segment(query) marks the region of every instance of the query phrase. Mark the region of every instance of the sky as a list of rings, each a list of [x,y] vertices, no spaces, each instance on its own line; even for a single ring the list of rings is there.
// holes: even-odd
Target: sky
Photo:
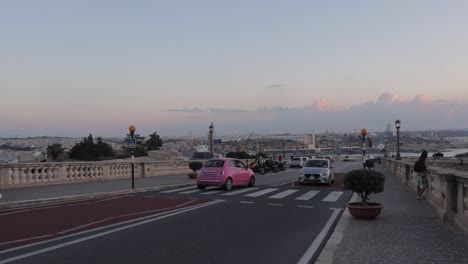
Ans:
[[[401,120],[401,131],[460,129],[468,129],[468,1],[411,0],[365,1],[225,0],[141,1],[7,0],[0,3],[0,137],[31,136],[120,136],[127,134],[129,125],[135,125],[138,133],[145,136],[155,132],[162,136],[205,135],[212,121],[217,135],[246,135],[250,133],[288,133],[359,132],[363,127],[370,131],[385,131],[387,124],[394,126],[395,119]]]

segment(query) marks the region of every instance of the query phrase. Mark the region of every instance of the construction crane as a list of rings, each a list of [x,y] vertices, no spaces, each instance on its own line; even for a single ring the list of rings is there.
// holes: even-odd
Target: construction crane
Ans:
[[[239,143],[240,145],[240,150],[238,151],[242,152],[245,152],[246,150],[246,144],[249,139],[254,135],[257,135],[253,132],[250,132],[247,136],[241,139]]]

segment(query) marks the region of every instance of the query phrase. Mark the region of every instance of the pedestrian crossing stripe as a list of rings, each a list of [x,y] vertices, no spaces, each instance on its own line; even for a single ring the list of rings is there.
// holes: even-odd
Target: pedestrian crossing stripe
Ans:
[[[269,198],[276,199],[280,199],[290,195],[298,191],[299,190],[295,190],[289,189],[291,190],[287,190],[277,194],[269,197]]]
[[[330,193],[321,201],[330,202],[335,202],[343,193],[343,191],[334,191]]]
[[[252,194],[245,195],[245,196],[250,197],[257,197],[277,190],[279,189],[270,188],[268,188],[266,189],[252,193]]]
[[[228,192],[221,195],[231,196],[247,192],[252,191],[257,189],[259,188],[253,187],[249,187],[247,188],[235,191]]]
[[[160,193],[171,193],[178,192],[191,189],[193,189],[196,187],[190,186],[188,187],[180,188],[168,190],[167,191],[163,191]]]
[[[225,196],[232,196],[247,193],[244,196],[256,198],[273,192],[280,191],[280,192],[275,194],[268,197],[270,199],[282,199],[301,191],[297,189],[292,189],[280,190],[277,188],[269,188],[258,190],[260,188],[254,187],[249,187],[240,189],[235,191],[225,192],[216,186],[208,186],[205,190],[201,190],[193,186],[186,187],[180,188],[163,191],[160,193],[169,193],[190,194],[199,193],[200,195],[204,195],[219,194]],[[318,195],[322,190],[310,190],[293,199],[295,200],[302,201],[307,201]],[[325,197],[320,201],[327,202],[335,202],[343,195],[344,191],[332,191]],[[247,192],[252,192],[252,191],[256,191],[252,193]]]
[[[296,198],[295,200],[308,200],[310,199],[319,193],[321,191],[316,190],[312,190],[312,191],[307,192],[304,194]]]

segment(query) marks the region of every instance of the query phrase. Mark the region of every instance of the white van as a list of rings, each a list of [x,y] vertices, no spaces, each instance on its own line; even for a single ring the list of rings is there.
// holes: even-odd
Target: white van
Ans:
[[[298,168],[302,168],[304,164],[308,159],[309,161],[309,158],[307,157],[293,157],[291,160],[290,167],[293,168],[297,167]]]

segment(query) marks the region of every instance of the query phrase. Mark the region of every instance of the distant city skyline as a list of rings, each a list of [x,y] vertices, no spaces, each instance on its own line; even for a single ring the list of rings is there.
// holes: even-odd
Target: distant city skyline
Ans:
[[[350,1],[272,1],[268,0],[234,1],[201,0],[197,1],[116,1],[26,0],[0,2],[0,61],[0,90],[0,137],[28,136],[113,137],[125,136],[130,125],[135,125],[139,134],[146,136],[154,132],[162,136],[206,135],[210,123],[214,122],[215,132],[224,135],[244,135],[250,133],[288,133],[359,132],[362,127],[372,131],[384,131],[388,123],[395,131],[394,120],[401,120],[402,131],[454,129],[467,129],[468,97],[468,33],[468,1],[455,0],[447,2],[434,0]]]

